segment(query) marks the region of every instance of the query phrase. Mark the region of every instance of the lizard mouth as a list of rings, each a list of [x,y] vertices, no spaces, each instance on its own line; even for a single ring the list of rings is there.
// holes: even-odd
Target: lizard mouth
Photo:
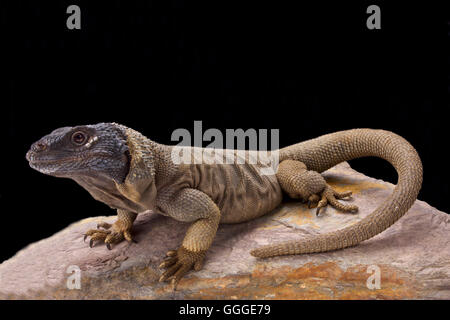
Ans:
[[[30,167],[42,173],[47,174],[55,174],[61,171],[63,164],[70,162],[78,161],[81,159],[73,158],[53,159],[45,157],[38,157],[35,152],[30,150],[26,155],[26,159],[28,160]]]
[[[81,155],[70,157],[56,159],[52,158],[42,157],[37,156],[35,152],[30,150],[26,153],[26,158],[30,164],[37,165],[51,165],[62,164],[68,162],[76,162],[81,161],[86,159],[87,158]],[[108,158],[111,157],[107,154],[99,154],[101,153],[94,155],[98,158]]]
[[[52,159],[41,157],[42,158],[37,157],[35,153],[33,151],[29,151],[26,155],[26,159],[27,159],[30,165],[40,166],[45,165],[51,165],[58,164],[70,161],[75,161],[78,160],[74,158],[58,159]]]

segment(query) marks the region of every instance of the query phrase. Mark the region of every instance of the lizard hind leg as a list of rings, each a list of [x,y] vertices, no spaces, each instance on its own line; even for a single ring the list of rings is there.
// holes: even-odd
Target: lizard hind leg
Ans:
[[[276,175],[282,189],[293,198],[308,201],[308,206],[310,209],[313,205],[317,204],[316,214],[317,216],[322,208],[329,204],[335,208],[344,212],[357,212],[358,206],[345,204],[338,201],[338,199],[344,199],[351,196],[351,192],[344,192],[340,193],[332,189],[326,182],[322,175],[318,172],[307,170],[306,165],[300,161],[292,160],[283,160],[280,164]]]

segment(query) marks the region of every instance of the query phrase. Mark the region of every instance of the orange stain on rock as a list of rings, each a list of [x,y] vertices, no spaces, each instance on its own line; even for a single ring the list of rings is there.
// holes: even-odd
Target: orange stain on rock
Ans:
[[[370,189],[392,189],[386,184],[368,181],[356,181],[348,179],[329,177],[325,179],[331,187],[338,192],[343,192],[350,191],[354,194],[358,194],[362,191]]]
[[[372,290],[367,287],[367,280],[372,274],[367,272],[368,265],[355,265],[344,270],[334,262],[327,262],[322,264],[316,264],[308,263],[298,268],[293,268],[289,266],[273,267],[263,264],[258,264],[250,275],[229,276],[213,279],[207,279],[195,278],[185,279],[180,282],[179,290],[189,289],[196,292],[187,294],[186,298],[195,299],[409,299],[417,297],[414,281],[404,272],[389,266],[380,266],[381,276],[381,288]]]

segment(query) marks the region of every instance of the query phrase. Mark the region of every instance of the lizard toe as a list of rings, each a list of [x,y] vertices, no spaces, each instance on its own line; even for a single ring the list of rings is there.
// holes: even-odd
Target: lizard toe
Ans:
[[[106,229],[110,229],[112,226],[113,225],[105,222],[101,222],[97,224],[97,229],[102,228]]]
[[[174,291],[175,290],[180,280],[192,269],[196,271],[202,269],[205,252],[203,251],[196,252],[188,250],[182,246],[177,250],[172,250],[167,252],[166,257],[159,267],[167,269],[162,273],[159,282],[170,281]]]
[[[355,205],[344,204],[338,201],[338,199],[342,199],[347,198],[351,196],[352,192],[350,191],[339,193],[333,189],[327,184],[324,190],[321,195],[322,197],[317,206],[316,215],[319,215],[320,210],[328,205],[330,205],[336,209],[343,212],[347,212],[354,213],[358,211],[358,207]]]
[[[97,229],[91,229],[84,233],[84,241],[86,241],[87,237],[90,237],[90,241],[89,243],[90,247],[94,246],[96,241],[101,241],[105,243],[106,247],[110,250],[112,249],[112,244],[118,243],[124,240],[124,239],[130,242],[136,242],[132,237],[130,232],[131,226],[124,225],[124,223],[120,221],[117,221],[113,224],[102,222],[97,224]],[[98,229],[103,228],[105,229]]]
[[[104,241],[107,237],[110,232],[111,231],[106,230],[90,229],[84,235],[84,236],[83,240],[86,241],[87,237],[90,237],[90,240],[89,245],[92,249],[93,245],[94,247],[95,241]]]
[[[167,280],[171,282],[172,290],[176,290],[178,284],[184,275],[186,275],[188,272],[192,267],[193,266],[185,265],[181,265],[175,273],[170,277]]]
[[[159,280],[159,282],[163,282],[165,281],[174,274],[175,274],[177,270],[181,267],[181,263],[177,261],[177,262],[169,267],[169,265],[166,270],[161,276]]]
[[[175,257],[167,257],[169,258],[165,258],[165,259],[159,266],[159,268],[167,268],[173,265],[177,262],[177,258]]]

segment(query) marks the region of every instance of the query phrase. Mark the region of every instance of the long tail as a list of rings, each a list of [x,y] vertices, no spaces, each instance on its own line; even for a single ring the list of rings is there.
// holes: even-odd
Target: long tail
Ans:
[[[377,208],[374,212],[355,224],[337,231],[296,241],[291,241],[257,248],[250,253],[255,257],[264,257],[320,252],[335,250],[353,246],[376,235],[389,227],[407,212],[416,199],[422,184],[422,166],[421,161],[415,149],[403,138],[389,131],[366,129],[354,129],[325,135],[320,137],[287,147],[280,150],[280,161],[287,159],[297,160],[305,163],[308,169],[320,172],[324,171],[341,162],[361,157],[374,156],[382,158],[390,162],[398,172],[398,182],[393,192],[387,200]]]

